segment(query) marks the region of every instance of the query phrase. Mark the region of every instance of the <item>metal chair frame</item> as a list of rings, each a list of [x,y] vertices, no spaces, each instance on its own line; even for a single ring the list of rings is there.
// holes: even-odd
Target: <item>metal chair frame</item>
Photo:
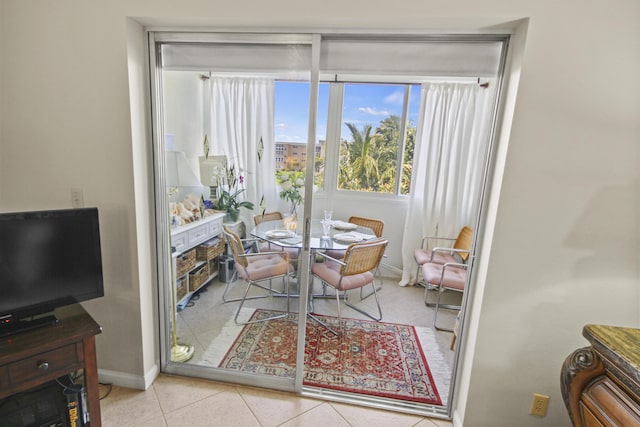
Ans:
[[[347,248],[343,260],[338,260],[320,252],[316,254],[324,258],[324,262],[332,262],[340,265],[340,276],[336,284],[327,283],[319,276],[311,272],[312,276],[318,277],[323,283],[336,289],[336,300],[337,304],[338,318],[341,319],[340,295],[343,294],[343,299],[346,305],[351,308],[374,320],[378,321],[382,319],[382,312],[377,293],[375,282],[375,272],[374,278],[370,283],[372,285],[378,312],[377,316],[369,313],[353,305],[348,302],[347,293],[348,289],[342,288],[342,282],[345,277],[376,271],[388,243],[387,239],[352,244]],[[316,319],[335,334],[337,333],[322,322]]]
[[[425,250],[429,249],[428,242],[432,240],[436,241],[451,242],[451,247],[437,246],[431,249],[431,253],[430,262],[434,262],[434,255],[439,252],[442,253],[446,253],[451,255],[458,254],[462,262],[465,264],[470,254],[471,239],[473,232],[468,226],[463,226],[457,237],[449,237],[427,236],[422,238],[420,249]],[[416,284],[420,284],[420,271],[423,264],[418,264],[416,274]]]
[[[354,224],[371,229],[373,231],[377,238],[381,238],[383,233],[384,225],[384,221],[378,219],[374,219],[356,216],[351,216],[348,220],[348,222]],[[377,290],[381,290],[383,286],[383,281],[379,265],[376,270],[375,274],[378,278],[379,282]],[[364,299],[374,294],[372,292],[366,295],[363,295],[364,288],[360,288],[360,298]],[[338,250],[334,250],[332,254],[335,256]],[[382,256],[386,259],[386,254]]]
[[[460,289],[449,287],[446,285],[447,280],[445,276],[448,268],[460,268],[466,270],[468,269],[468,265],[464,263],[445,263],[442,267],[440,277],[437,283],[427,283],[425,287],[424,304],[430,307],[434,307],[435,309],[433,321],[433,327],[438,330],[450,332],[453,332],[453,329],[444,328],[437,326],[437,316],[440,308],[457,310],[461,309],[461,305],[441,304],[440,305],[441,295],[445,290],[449,290],[464,293],[464,289]],[[437,293],[437,299],[435,303],[428,302],[428,294],[430,289],[428,285],[433,285],[433,291]]]
[[[277,319],[287,317],[290,311],[289,287],[288,280],[291,267],[286,253],[281,251],[262,252],[254,253],[244,253],[244,249],[242,241],[236,233],[223,226],[224,234],[227,241],[232,250],[236,268],[239,266],[244,269],[245,280],[247,285],[242,298],[228,299],[226,297],[231,282],[228,282],[223,293],[223,303],[240,301],[234,317],[234,322],[238,325],[243,325]],[[246,300],[265,298],[275,295],[271,285],[272,279],[282,278],[284,291],[279,295],[286,295],[287,299],[287,312],[283,314],[270,317],[263,319],[245,322],[238,322],[238,317],[243,305]],[[272,276],[257,280],[252,279],[247,269],[251,259],[255,257],[264,257],[271,255],[276,255],[280,256],[286,261],[289,266],[286,274]],[[249,291],[252,286],[267,290],[269,294],[249,297],[248,295]],[[269,287],[262,286],[258,283],[269,280]],[[255,239],[243,239],[245,240],[257,240]]]

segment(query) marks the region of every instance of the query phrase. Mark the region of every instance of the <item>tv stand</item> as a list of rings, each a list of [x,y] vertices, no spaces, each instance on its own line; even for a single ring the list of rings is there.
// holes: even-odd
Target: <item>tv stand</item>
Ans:
[[[53,312],[58,321],[53,325],[24,331],[0,338],[0,399],[24,392],[66,375],[82,370],[87,397],[91,427],[101,426],[101,419],[98,389],[98,380],[95,343],[95,335],[101,333],[101,328],[80,304],[75,304],[57,309]]]
[[[0,336],[5,336],[47,326],[52,326],[56,324],[58,320],[55,315],[51,314],[46,316],[34,318],[24,319],[20,319],[16,321],[0,326]]]

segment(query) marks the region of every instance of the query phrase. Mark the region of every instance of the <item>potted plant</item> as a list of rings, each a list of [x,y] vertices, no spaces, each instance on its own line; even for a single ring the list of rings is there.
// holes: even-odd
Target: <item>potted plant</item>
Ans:
[[[226,180],[228,184],[226,190],[224,185],[219,185],[217,199],[213,206],[217,210],[226,212],[232,222],[236,222],[239,218],[240,208],[245,208],[252,211],[255,205],[251,202],[246,200],[239,200],[240,196],[245,190],[242,186],[245,178],[241,175],[236,175],[235,166],[228,167],[226,163],[222,174],[222,179],[218,182],[222,183]]]
[[[277,171],[277,182],[281,188],[279,195],[281,199],[291,203],[291,208],[290,212],[293,216],[297,214],[297,206],[303,203],[304,197],[304,173],[301,171]]]

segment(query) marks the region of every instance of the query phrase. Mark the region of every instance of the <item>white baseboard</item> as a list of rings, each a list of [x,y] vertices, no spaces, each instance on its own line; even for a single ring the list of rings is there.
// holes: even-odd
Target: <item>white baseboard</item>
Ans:
[[[398,279],[402,277],[402,269],[399,268],[395,266],[381,262],[380,266],[382,271],[383,271],[382,276],[386,278],[395,278],[397,277]]]
[[[102,369],[98,369],[99,382],[105,384],[112,384],[121,387],[142,390],[148,389],[159,374],[159,367],[156,363],[144,376],[137,375],[116,371]]]

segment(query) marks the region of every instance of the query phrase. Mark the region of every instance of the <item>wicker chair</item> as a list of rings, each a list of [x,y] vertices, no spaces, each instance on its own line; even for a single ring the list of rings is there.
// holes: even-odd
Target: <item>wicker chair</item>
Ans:
[[[275,211],[266,213],[258,214],[257,214],[253,216],[254,224],[257,225],[265,221],[282,220],[283,218],[282,213],[278,211]]]
[[[444,264],[430,263],[425,263],[422,268],[422,272],[425,282],[425,305],[435,307],[435,311],[433,321],[433,327],[438,330],[453,332],[454,328],[442,328],[437,325],[437,316],[440,308],[460,310],[462,306],[456,305],[446,305],[440,303],[442,293],[446,290],[464,293],[467,279],[467,264],[453,262]],[[436,303],[428,302],[429,287],[434,287],[433,292],[437,292],[437,298]]]
[[[384,222],[382,220],[365,218],[356,216],[351,216],[348,220],[348,222],[361,226],[369,228],[374,231],[376,237],[381,238],[383,233],[384,226]]]
[[[427,263],[433,263],[443,265],[447,263],[466,263],[469,257],[472,240],[473,232],[471,228],[464,225],[456,238],[436,237],[423,237],[421,247],[414,251],[414,259],[418,265],[417,270],[417,278],[419,278],[422,266]],[[442,246],[441,242],[447,243],[451,246]]]
[[[348,222],[360,226],[369,228],[373,231],[377,238],[381,238],[383,233],[384,223],[382,220],[366,218],[355,216],[351,216],[348,220]],[[344,255],[346,250],[329,250],[324,253],[332,258],[341,259]],[[378,265],[375,275],[377,276],[379,283],[377,290],[382,290],[383,282],[380,270]],[[373,294],[364,295],[361,288],[360,297],[365,299]]]
[[[282,251],[251,253],[245,253],[242,241],[238,235],[227,227],[223,225],[224,235],[232,251],[235,263],[235,268],[240,278],[248,283],[242,298],[231,300],[226,299],[226,295],[231,282],[227,283],[223,295],[223,302],[240,301],[234,319],[236,324],[241,325],[286,317],[288,313],[250,322],[238,322],[238,316],[246,300],[251,299],[268,297],[273,295],[271,284],[272,279],[282,278],[284,291],[287,297],[287,313],[289,310],[289,300],[288,277],[293,270],[286,253]],[[248,297],[249,290],[253,285],[269,292],[265,295]],[[269,287],[261,286],[260,282],[269,280]]]
[[[336,289],[336,295],[338,318],[341,319],[340,294],[344,295],[345,304],[359,312],[377,321],[381,320],[382,314],[376,289],[374,272],[378,267],[388,243],[387,239],[351,244],[346,250],[341,261],[321,253],[317,254],[324,258],[324,262],[317,262],[312,265],[311,271],[312,275],[318,278],[324,283]],[[376,301],[378,312],[377,317],[348,303],[347,292],[352,289],[361,288],[371,284]]]

